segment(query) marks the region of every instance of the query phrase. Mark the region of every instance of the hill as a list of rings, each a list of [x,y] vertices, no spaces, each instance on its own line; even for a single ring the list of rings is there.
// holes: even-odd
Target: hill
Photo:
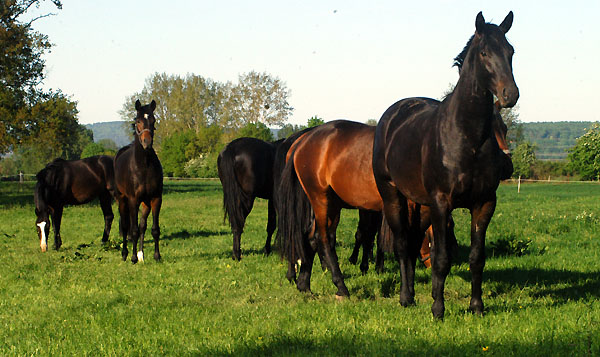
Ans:
[[[86,124],[85,127],[93,131],[94,141],[96,142],[102,139],[110,139],[114,141],[119,148],[126,145],[131,142],[131,138],[130,133],[127,127],[123,121],[114,121],[110,122],[103,122],[90,124]]]
[[[536,145],[537,147],[536,154],[536,158],[546,160],[555,160],[566,159],[568,153],[566,150],[574,146],[577,138],[581,136],[585,133],[585,129],[589,128],[593,122],[535,122],[533,123],[523,123],[523,133],[524,139]]]

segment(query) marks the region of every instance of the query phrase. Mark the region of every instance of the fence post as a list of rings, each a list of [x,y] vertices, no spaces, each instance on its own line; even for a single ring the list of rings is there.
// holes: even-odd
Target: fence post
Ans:
[[[21,170],[19,173],[19,182],[22,184],[24,181],[24,176]]]
[[[518,180],[518,193],[520,193],[521,179],[521,175],[519,175]]]

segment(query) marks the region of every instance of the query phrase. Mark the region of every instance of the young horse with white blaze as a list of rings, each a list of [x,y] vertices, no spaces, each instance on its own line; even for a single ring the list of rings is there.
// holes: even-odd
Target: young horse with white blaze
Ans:
[[[138,99],[135,104],[137,114],[133,124],[134,132],[134,139],[132,143],[120,149],[115,157],[114,164],[116,192],[115,196],[119,204],[120,220],[120,228],[123,239],[122,257],[125,262],[128,254],[127,243],[127,235],[131,236],[134,253],[131,258],[132,264],[144,259],[143,247],[144,235],[147,225],[147,217],[152,209],[153,221],[151,232],[154,239],[154,259],[160,261],[159,242],[160,233],[159,222],[159,215],[162,203],[163,181],[163,173],[161,164],[152,146],[156,120],[154,116],[156,105],[154,100],[148,105],[142,106]],[[138,227],[138,212],[140,204],[142,205],[141,217]],[[140,242],[139,251],[137,248],[138,238]]]

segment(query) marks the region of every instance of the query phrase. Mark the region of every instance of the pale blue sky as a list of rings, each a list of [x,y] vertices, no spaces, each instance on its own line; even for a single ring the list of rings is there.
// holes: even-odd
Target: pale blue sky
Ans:
[[[35,29],[47,35],[55,46],[46,57],[47,73],[46,88],[59,88],[78,102],[80,123],[120,120],[118,114],[127,96],[142,89],[146,78],[156,72],[185,75],[192,73],[223,82],[237,80],[239,74],[251,71],[265,71],[283,80],[291,91],[290,103],[295,109],[289,121],[299,125],[315,114],[327,121],[342,118],[360,121],[379,117],[394,102],[405,97],[422,96],[438,98],[458,77],[452,61],[473,33],[476,14],[482,10],[486,20],[498,24],[511,9],[514,13],[514,24],[507,37],[516,50],[513,62],[515,79],[520,90],[519,111],[521,121],[600,121],[597,106],[600,87],[600,27],[597,21],[600,14],[600,1],[423,1],[407,4],[403,1],[288,1],[184,1],[62,0],[64,8],[55,15],[35,22]]]

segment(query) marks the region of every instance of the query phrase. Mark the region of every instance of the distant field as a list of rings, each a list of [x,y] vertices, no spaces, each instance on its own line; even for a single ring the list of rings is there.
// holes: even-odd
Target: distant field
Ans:
[[[221,206],[222,192],[218,181],[167,181],[161,218],[163,263],[152,261],[152,246],[149,231],[146,238],[146,262],[135,265],[120,260],[117,206],[109,248],[100,245],[103,221],[98,204],[66,208],[63,220],[61,250],[41,254],[35,232],[32,184],[0,183],[0,355],[231,355],[381,355],[468,356],[472,355],[585,356],[600,355],[600,184],[524,184],[519,195],[514,184],[502,184],[498,191],[499,203],[488,232],[484,289],[485,317],[474,316],[467,311],[470,295],[470,274],[468,270],[468,212],[455,211],[456,231],[460,246],[459,255],[446,283],[446,316],[443,322],[433,321],[429,310],[432,302],[430,272],[419,265],[416,278],[416,307],[402,308],[399,304],[400,280],[397,264],[388,256],[385,273],[378,275],[372,269],[364,276],[357,267],[348,263],[357,222],[357,211],[344,211],[338,233],[338,256],[352,298],[337,303],[330,275],[315,264],[312,283],[313,295],[300,293],[285,278],[286,265],[277,255],[263,256],[267,201],[257,200],[242,239],[243,261],[232,262],[230,228],[224,224]]]

